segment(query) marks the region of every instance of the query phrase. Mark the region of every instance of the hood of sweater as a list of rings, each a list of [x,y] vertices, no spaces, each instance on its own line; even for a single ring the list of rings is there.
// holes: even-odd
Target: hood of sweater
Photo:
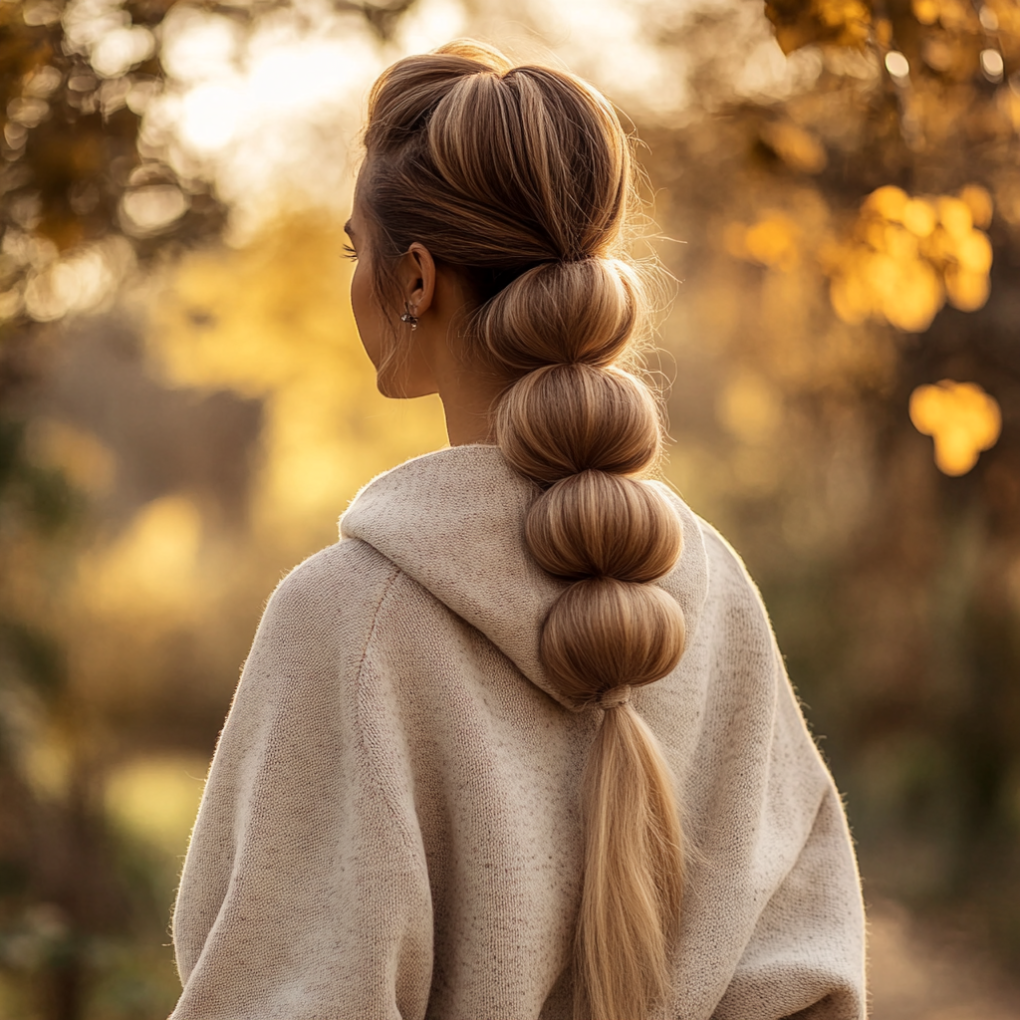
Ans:
[[[494,643],[530,681],[566,708],[573,707],[554,689],[539,660],[539,629],[551,605],[567,585],[544,572],[529,554],[523,538],[524,516],[540,490],[514,472],[496,446],[466,444],[416,458],[378,476],[360,491],[340,520],[341,539],[358,539],[370,545]],[[678,601],[685,615],[688,647],[693,642],[708,586],[707,559],[699,520],[678,496],[659,482],[659,486],[681,517],[684,541],[679,563],[669,575],[656,582]]]

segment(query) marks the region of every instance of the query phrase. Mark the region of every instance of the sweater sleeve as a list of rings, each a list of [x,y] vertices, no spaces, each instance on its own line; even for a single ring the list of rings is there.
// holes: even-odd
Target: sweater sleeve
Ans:
[[[856,872],[844,815],[835,790],[831,788],[822,800],[809,836],[789,873],[763,909],[726,992],[713,1015],[713,1020],[780,1020],[794,1017],[809,1020],[857,1020],[864,1016],[863,921],[857,889]]]
[[[170,1020],[343,1020],[370,1017],[388,1020],[423,1018],[428,999],[432,967],[432,915],[425,857],[406,818],[397,817],[387,799],[377,795],[377,780],[358,720],[361,669],[376,615],[397,572],[393,565],[359,542],[343,542],[306,561],[282,582],[267,606],[218,745],[185,862],[174,916],[173,933],[183,992]]]
[[[861,1020],[865,1015],[864,914],[852,842],[838,792],[807,728],[759,594],[737,555],[716,533],[706,530],[713,583],[701,636],[691,650],[693,668],[703,654],[707,663],[696,672],[708,678],[694,768],[688,780],[692,836],[700,854],[693,861],[681,994],[716,986],[707,1002],[690,1013],[718,1020],[781,1020],[795,1016],[817,1020]],[[706,961],[704,946],[714,943],[718,949]],[[725,925],[726,938],[719,939],[719,924]]]

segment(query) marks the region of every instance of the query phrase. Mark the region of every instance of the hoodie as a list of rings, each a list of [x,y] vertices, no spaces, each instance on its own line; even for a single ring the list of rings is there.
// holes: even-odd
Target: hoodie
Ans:
[[[460,446],[409,461],[366,485],[341,519],[341,540],[302,563],[281,582],[266,606],[214,757],[182,874],[172,933],[184,991],[170,1020],[566,1020],[572,1017],[571,949],[581,887],[582,840],[579,795],[582,773],[602,710],[571,711],[545,676],[537,653],[541,621],[564,586],[537,567],[523,543],[523,519],[538,490],[511,470],[495,446]],[[658,583],[684,608],[687,650],[670,676],[633,692],[633,705],[656,734],[675,779],[688,854],[688,877],[675,960],[675,992],[655,1016],[679,1020],[858,1020],[864,1016],[864,921],[857,870],[841,801],[803,721],[759,594],[737,555],[717,533],[665,488],[683,523],[684,547],[675,570]]]

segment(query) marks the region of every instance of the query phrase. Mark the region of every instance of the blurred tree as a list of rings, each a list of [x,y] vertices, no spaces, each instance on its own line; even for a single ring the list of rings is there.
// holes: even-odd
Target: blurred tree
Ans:
[[[75,491],[65,470],[37,465],[21,419],[29,393],[39,384],[49,354],[45,324],[98,301],[117,281],[135,253],[145,258],[169,242],[194,241],[216,234],[223,225],[223,209],[203,182],[186,180],[138,143],[141,114],[162,80],[154,33],[170,3],[90,4],[37,1],[0,4],[0,425],[4,447],[0,484],[0,782],[12,795],[1,800],[0,966],[26,979],[22,1004],[4,1003],[7,1010],[69,1020],[82,1015],[87,964],[94,935],[130,926],[125,885],[117,870],[98,799],[89,709],[69,688],[62,650],[46,619],[54,594],[45,581],[63,576],[84,507],[84,490]],[[79,448],[74,463],[89,469]]]
[[[96,301],[125,260],[125,239],[134,255],[145,257],[219,234],[226,214],[207,181],[183,171],[139,134],[145,109],[163,88],[164,74],[158,55],[157,32],[175,0],[8,0],[0,5],[0,285],[0,330],[0,384],[19,378],[17,355],[27,341],[24,328],[27,321],[49,321]],[[361,13],[380,38],[388,38],[400,17],[415,0],[382,0],[376,3],[333,0],[333,8]],[[206,8],[247,25],[287,0],[265,0],[257,5],[205,4]]]

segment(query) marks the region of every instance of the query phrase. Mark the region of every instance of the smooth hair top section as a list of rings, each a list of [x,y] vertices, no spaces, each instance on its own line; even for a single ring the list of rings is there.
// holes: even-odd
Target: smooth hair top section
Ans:
[[[371,220],[376,289],[383,307],[397,314],[386,271],[418,240],[441,263],[460,271],[478,299],[460,338],[464,356],[486,364],[506,381],[493,413],[493,434],[507,461],[539,491],[524,523],[524,541],[539,565],[564,585],[539,634],[541,662],[567,704],[602,714],[586,770],[582,800],[585,836],[584,878],[575,939],[574,979],[576,1020],[641,1020],[670,1000],[683,884],[682,834],[672,777],[657,740],[630,700],[630,689],[657,682],[677,667],[685,646],[684,616],[677,602],[654,582],[674,569],[683,547],[679,517],[660,490],[642,479],[661,456],[662,428],[658,404],[643,380],[622,368],[647,316],[643,280],[625,251],[627,212],[633,191],[629,141],[612,107],[592,86],[563,71],[535,65],[513,66],[501,53],[479,43],[463,41],[393,64],[372,89],[360,191]]]

